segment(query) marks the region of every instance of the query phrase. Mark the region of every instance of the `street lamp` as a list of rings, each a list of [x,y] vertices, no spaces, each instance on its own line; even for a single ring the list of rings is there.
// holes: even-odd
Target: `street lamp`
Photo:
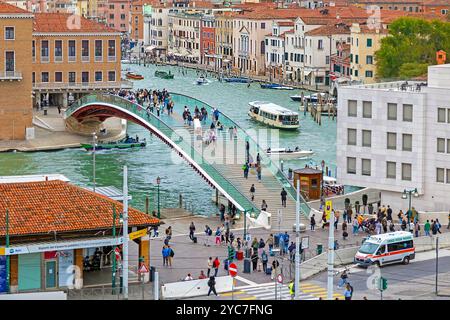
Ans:
[[[408,228],[409,232],[411,232],[410,221],[412,212],[411,209],[412,196],[416,197],[415,198],[419,197],[419,192],[418,194],[417,188],[413,188],[415,189],[408,189],[410,190],[405,189],[402,194],[402,199],[406,199],[405,200],[409,198],[409,208],[407,213],[408,221]]]
[[[324,205],[325,200],[324,202],[324,193],[323,189],[324,187],[324,173],[325,161],[323,160],[321,161],[322,175],[321,192],[321,201]]]
[[[96,156],[95,158],[96,145],[97,137],[95,132],[91,135],[93,135],[93,191],[95,194],[96,190]]]
[[[158,219],[160,219],[160,188],[161,178],[158,176],[156,180],[157,186],[157,203],[158,201],[157,207],[158,205],[157,209]]]

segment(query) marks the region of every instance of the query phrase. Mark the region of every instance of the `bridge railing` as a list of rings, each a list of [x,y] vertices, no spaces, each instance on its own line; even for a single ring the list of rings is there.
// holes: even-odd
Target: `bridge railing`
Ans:
[[[151,112],[147,113],[145,109],[141,106],[131,102],[118,96],[98,93],[87,95],[76,101],[65,111],[65,118],[69,117],[77,110],[85,105],[99,103],[104,103],[117,106],[126,110],[136,115],[152,125],[155,128],[164,134],[170,141],[164,141],[167,143],[173,142],[193,159],[199,159],[196,162],[209,176],[216,183],[235,201],[242,207],[244,211],[259,211],[250,200],[246,197],[228,180],[213,166],[207,162],[203,156],[195,150],[194,146],[187,141],[162,120]]]
[[[294,187],[281,170],[270,158],[262,147],[234,121],[219,109],[220,113],[219,120],[225,127],[230,127],[232,126],[237,128],[238,136],[245,141],[248,140],[260,155],[262,164],[273,174],[280,184],[280,193],[282,186],[292,198],[296,201],[296,191]],[[197,106],[200,110],[203,106],[208,111],[208,115],[212,113],[212,106],[205,102],[188,96],[183,94],[173,93],[171,91],[170,95],[176,106],[178,104],[183,106],[186,105],[192,107]],[[301,213],[308,218],[311,209],[302,196],[301,203]]]

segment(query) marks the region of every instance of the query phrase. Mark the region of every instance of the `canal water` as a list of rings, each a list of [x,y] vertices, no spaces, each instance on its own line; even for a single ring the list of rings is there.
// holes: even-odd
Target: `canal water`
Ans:
[[[96,178],[97,186],[111,186],[122,187],[122,167],[127,164],[129,173],[129,190],[133,198],[131,205],[144,210],[146,196],[150,201],[150,209],[155,208],[156,196],[156,177],[161,176],[160,195],[162,207],[176,207],[180,193],[198,214],[214,214],[217,209],[211,204],[211,188],[184,162],[172,163],[170,149],[155,137],[150,137],[148,130],[129,122],[128,133],[132,136],[137,134],[141,138],[147,138],[148,144],[146,148],[138,150],[97,151],[96,160]],[[195,70],[185,68],[183,76],[180,67],[165,67],[129,65],[123,65],[122,68],[128,68],[145,76],[144,80],[134,82],[135,88],[162,89],[191,96],[217,107],[245,129],[253,129],[264,128],[247,117],[248,102],[256,100],[270,101],[293,110],[298,110],[299,103],[291,100],[290,95],[299,94],[301,90],[284,91],[263,89],[255,82],[248,88],[246,84],[223,83],[208,75],[210,82],[206,85],[199,86],[194,83],[198,76]],[[66,175],[73,183],[82,186],[92,186],[92,154],[80,148],[48,152],[24,153],[0,153],[0,175],[46,174],[59,173]],[[284,169],[290,168],[297,169],[309,164],[319,165],[323,159],[334,177],[336,168],[336,121],[323,116],[321,126],[314,122],[310,115],[299,111],[301,127],[299,131],[280,131],[280,147],[293,147],[298,146],[302,149],[312,149],[315,153],[312,159],[284,161]],[[176,76],[172,81],[153,77],[156,69],[170,71]]]

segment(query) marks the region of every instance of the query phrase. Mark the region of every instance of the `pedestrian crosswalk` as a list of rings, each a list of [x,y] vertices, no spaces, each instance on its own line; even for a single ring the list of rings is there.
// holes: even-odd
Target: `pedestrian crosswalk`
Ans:
[[[289,289],[287,284],[277,284],[276,288],[274,282],[269,282],[271,283],[260,284],[252,286],[246,286],[238,288],[232,293],[222,294],[222,296],[228,295],[233,297],[238,300],[291,300]],[[302,283],[300,286],[300,291],[299,300],[312,300],[327,299],[327,289],[312,283]],[[336,293],[332,296],[342,301],[345,297],[341,294]]]

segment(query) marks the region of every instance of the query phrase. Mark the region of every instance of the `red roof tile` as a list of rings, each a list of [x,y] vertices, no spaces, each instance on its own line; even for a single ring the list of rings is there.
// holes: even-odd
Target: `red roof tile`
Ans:
[[[80,22],[79,24],[72,14],[68,13],[34,13],[33,32],[54,33],[94,33],[99,32],[103,33],[107,32],[116,33],[119,32],[103,24],[78,16]]]
[[[0,14],[17,13],[26,13],[30,14],[30,12],[10,4],[0,1]]]
[[[328,24],[330,25],[325,25],[312,30],[305,33],[305,35],[310,36],[320,36],[324,35],[324,36],[340,34],[350,34],[350,30],[349,25],[345,24]]]
[[[117,217],[116,225],[119,226],[119,214],[123,209],[123,205],[119,202],[68,183],[58,180],[52,181],[0,184],[0,235],[5,236],[6,210],[9,209],[9,235],[30,235],[47,234],[51,231],[66,232],[106,229],[112,228],[112,208],[114,203],[116,207]],[[149,216],[133,208],[129,208],[129,226],[147,226],[159,224],[159,220]]]

